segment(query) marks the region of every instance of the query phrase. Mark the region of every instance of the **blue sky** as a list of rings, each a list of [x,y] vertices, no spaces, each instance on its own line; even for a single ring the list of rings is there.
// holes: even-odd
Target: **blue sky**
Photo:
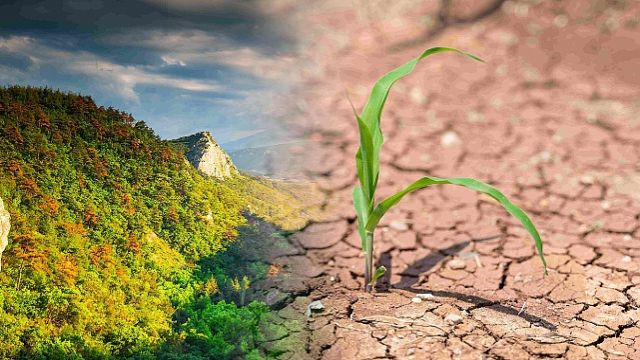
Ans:
[[[3,0],[0,4],[0,85],[16,84],[45,86],[92,96],[98,104],[115,107],[133,114],[136,119],[146,121],[162,138],[173,138],[204,130],[210,130],[221,144],[262,131],[278,132],[281,119],[286,116],[276,103],[293,84],[292,66],[295,43],[283,22],[269,1],[239,0],[36,0],[11,1]]]

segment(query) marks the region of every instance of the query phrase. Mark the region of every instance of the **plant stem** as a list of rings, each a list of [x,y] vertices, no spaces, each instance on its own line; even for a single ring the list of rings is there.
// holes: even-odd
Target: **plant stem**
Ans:
[[[373,287],[370,283],[372,279],[373,271],[373,243],[374,237],[373,232],[366,232],[365,251],[365,292],[371,292]]]

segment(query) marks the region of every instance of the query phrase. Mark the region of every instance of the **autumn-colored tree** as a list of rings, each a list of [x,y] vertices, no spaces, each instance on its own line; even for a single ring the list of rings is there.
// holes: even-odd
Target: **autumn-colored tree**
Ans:
[[[48,195],[44,195],[39,205],[38,205],[41,209],[45,211],[51,215],[55,215],[58,213],[60,206],[58,202],[55,199]]]
[[[77,181],[80,188],[85,188],[86,186],[86,179],[84,175],[81,174],[77,176]]]
[[[51,127],[51,123],[48,116],[40,108],[38,111],[38,126],[41,128],[46,129],[50,129]]]
[[[11,141],[19,145],[24,145],[24,138],[22,135],[22,133],[18,127],[12,124],[6,126],[4,130],[5,136]]]
[[[94,226],[98,224],[98,216],[95,209],[92,207],[87,207],[84,212],[84,223],[90,226]]]
[[[108,267],[116,264],[116,260],[112,257],[114,256],[113,247],[109,244],[94,246],[90,249],[90,259],[93,265],[101,267]]]
[[[65,231],[67,235],[72,236],[81,236],[81,237],[85,236],[89,233],[88,232],[82,223],[64,222],[59,226]]]
[[[17,245],[13,250],[16,258],[25,261],[37,272],[50,274],[50,270],[48,266],[49,249],[43,249],[38,242],[35,235],[30,233],[26,234],[20,234],[15,236],[14,240]]]
[[[133,233],[131,233],[127,238],[127,247],[130,251],[136,255],[139,255],[141,251],[141,245],[137,235]]]
[[[78,276],[79,270],[75,257],[70,254],[66,254],[56,263],[56,270],[60,275],[65,284],[70,285],[74,285]]]
[[[17,160],[13,159],[9,161],[7,169],[13,174],[14,179],[17,178],[21,177],[25,174],[24,173],[20,164]]]
[[[160,160],[164,162],[167,162],[172,160],[173,158],[173,153],[171,149],[167,147],[164,148],[160,150]]]
[[[34,179],[27,178],[23,178],[20,182],[20,187],[28,197],[33,197],[40,193],[40,189],[37,183]]]
[[[140,150],[142,144],[140,140],[141,139],[134,138],[132,140],[131,138],[130,144],[131,148],[135,151]]]

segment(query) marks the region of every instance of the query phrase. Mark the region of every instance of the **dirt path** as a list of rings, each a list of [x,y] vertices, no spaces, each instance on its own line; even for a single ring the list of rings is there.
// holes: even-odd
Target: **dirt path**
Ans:
[[[385,9],[382,2],[373,1],[365,11],[330,3],[300,11],[299,19],[314,19],[304,24],[308,65],[304,72],[306,101],[298,104],[309,125],[310,136],[322,149],[307,166],[326,195],[326,223],[314,224],[290,239],[292,247],[274,262],[283,270],[266,286],[274,286],[273,297],[290,303],[279,312],[290,332],[276,335],[268,345],[283,352],[282,358],[364,359],[489,358],[640,358],[640,70],[640,2],[628,1],[601,8],[605,1],[586,6],[569,6],[562,2],[506,2],[498,12],[479,21],[448,27],[424,42],[407,46],[424,35],[425,15],[438,9],[404,2]],[[543,234],[550,275],[545,278],[530,238],[519,225],[489,199],[455,187],[432,188],[407,197],[399,207],[387,215],[376,235],[376,258],[392,270],[377,295],[363,294],[363,261],[351,203],[351,189],[356,180],[354,166],[357,134],[345,90],[356,104],[363,104],[371,84],[383,73],[434,45],[457,46],[487,59],[486,66],[450,54],[434,56],[394,89],[383,117],[385,137],[380,196],[388,195],[422,175],[475,177],[494,184],[528,211]],[[307,321],[303,314],[310,301],[320,299],[326,309]]]

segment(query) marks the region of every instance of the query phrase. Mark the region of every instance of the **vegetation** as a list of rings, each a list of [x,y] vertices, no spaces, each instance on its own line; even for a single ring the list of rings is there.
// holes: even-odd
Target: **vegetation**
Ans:
[[[396,81],[410,74],[420,60],[436,53],[452,51],[463,55],[475,60],[483,61],[475,56],[452,48],[437,47],[426,50],[418,57],[384,75],[376,83],[361,114],[357,114],[354,108],[360,134],[360,146],[356,155],[356,165],[360,185],[355,187],[353,191],[354,204],[358,219],[358,229],[365,255],[365,284],[366,291],[371,291],[377,280],[387,271],[382,265],[373,273],[373,234],[377,225],[385,213],[402,199],[408,193],[425,188],[432,185],[447,184],[459,185],[489,195],[500,203],[508,212],[519,220],[534,239],[537,250],[546,272],[546,264],[543,254],[543,246],[542,241],[537,230],[525,212],[509,201],[500,191],[489,185],[471,178],[441,178],[426,176],[418,180],[399,192],[376,204],[375,197],[379,174],[379,155],[383,142],[383,137],[380,125],[381,119],[381,114],[391,88]]]
[[[322,200],[320,192],[315,190],[309,183],[301,181],[272,180],[258,177],[240,176],[226,182],[239,192],[242,197],[249,203],[248,208],[252,213],[259,214],[262,219],[274,224],[287,231],[294,231],[303,227],[308,221],[320,219]]]
[[[0,193],[11,215],[12,227],[0,274],[0,358],[45,359],[109,359],[113,358],[150,359],[223,359],[241,357],[260,358],[264,355],[256,347],[261,337],[257,324],[267,309],[256,302],[243,307],[222,300],[226,287],[237,290],[232,300],[243,306],[246,301],[244,293],[252,280],[237,272],[228,264],[218,261],[215,269],[203,270],[200,264],[215,258],[232,245],[247,222],[243,212],[252,201],[235,182],[223,182],[203,177],[187,163],[181,150],[158,138],[146,124],[121,111],[96,105],[91,98],[39,88],[11,87],[0,89]]]

